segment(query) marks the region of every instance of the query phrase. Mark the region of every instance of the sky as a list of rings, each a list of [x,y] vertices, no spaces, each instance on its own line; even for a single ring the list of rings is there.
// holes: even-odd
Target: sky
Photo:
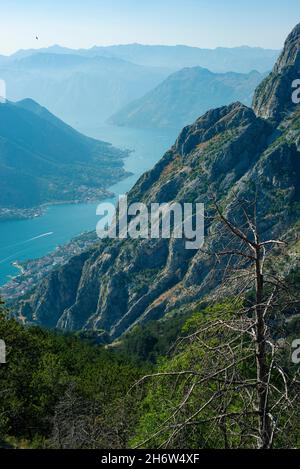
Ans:
[[[300,20],[299,0],[90,0],[0,0],[0,54],[8,55],[20,49],[47,47],[56,44],[72,48],[87,48],[98,45],[138,43],[149,44],[185,44],[203,48],[230,47],[245,45],[277,49],[281,48],[288,33]]]

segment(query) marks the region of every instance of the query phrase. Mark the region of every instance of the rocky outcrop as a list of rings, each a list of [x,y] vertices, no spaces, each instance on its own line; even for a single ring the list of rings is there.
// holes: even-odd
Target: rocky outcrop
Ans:
[[[23,314],[30,322],[37,323],[49,328],[55,328],[61,316],[62,310],[68,308],[75,302],[83,267],[88,258],[90,253],[88,252],[72,258],[67,265],[62,268],[54,270],[49,277],[43,280],[40,284],[36,293],[30,302],[26,302],[22,308]]]
[[[272,120],[278,123],[288,115],[292,111],[296,109],[297,104],[292,101],[292,96],[294,89],[292,86],[294,81],[300,78],[300,23],[293,30],[286,40],[283,50],[272,72],[258,87],[253,100],[253,107],[256,114],[261,117]]]
[[[210,192],[215,195],[229,217],[234,217],[236,197],[245,200],[257,195],[257,213],[262,236],[282,236],[294,226],[299,217],[300,197],[300,113],[296,108],[292,108],[278,95],[266,80],[265,86],[257,91],[254,110],[238,103],[209,111],[192,125],[184,128],[174,145],[163,157],[152,170],[144,174],[129,193],[129,201],[156,202],[201,202],[210,207]],[[185,250],[185,239],[118,240],[102,241],[90,252],[60,269],[51,273],[48,279],[39,286],[30,299],[22,305],[22,312],[32,311],[32,319],[39,323],[50,326],[55,325],[65,330],[88,329],[105,329],[114,339],[138,322],[159,319],[179,308],[193,304],[218,287],[220,280],[220,273],[214,269],[214,258],[206,255],[205,251],[216,251],[221,247],[217,222],[212,221],[206,223],[206,241],[205,250]],[[279,82],[294,74],[298,66],[299,26],[289,38],[277,65],[268,80]]]

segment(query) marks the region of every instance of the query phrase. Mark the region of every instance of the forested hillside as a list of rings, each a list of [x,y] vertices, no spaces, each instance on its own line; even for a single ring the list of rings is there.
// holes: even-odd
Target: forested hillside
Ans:
[[[89,138],[76,131],[35,102],[28,99],[17,103],[6,102],[0,104],[0,176],[1,180],[0,209],[7,209],[36,207],[40,204],[54,202],[84,200],[103,197],[110,185],[125,176],[122,159],[127,153],[113,148],[110,144]]]

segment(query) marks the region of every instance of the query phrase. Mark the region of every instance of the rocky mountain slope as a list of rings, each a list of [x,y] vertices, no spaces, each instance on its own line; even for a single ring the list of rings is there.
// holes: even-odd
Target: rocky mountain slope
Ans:
[[[231,72],[222,74],[213,73],[200,67],[186,68],[169,76],[166,80],[141,98],[131,103],[111,117],[111,122],[115,125],[145,128],[172,128],[178,131],[195,120],[199,116],[213,107],[219,107],[237,101],[250,105],[253,97],[254,91],[263,78],[259,72],[252,72],[248,74],[240,74]]]
[[[70,127],[32,100],[27,99],[17,103],[6,102],[0,104],[0,178],[1,182],[0,201],[0,207],[9,209],[34,207],[46,202],[82,200],[92,194],[100,196],[107,187],[124,176],[123,158],[127,154],[114,148],[109,144],[86,137]]]
[[[289,115],[294,108],[294,104],[292,100],[292,93],[294,89],[292,86],[294,80],[298,80],[300,76],[300,46],[299,42],[300,30],[300,24],[298,24],[289,36],[285,47],[272,72],[261,84],[258,88],[253,103],[253,107],[257,115],[261,117],[270,119],[277,123]]]
[[[257,198],[257,213],[260,231],[263,237],[284,237],[290,241],[287,266],[299,261],[300,169],[300,108],[291,102],[291,88],[290,79],[300,73],[299,65],[300,29],[299,24],[287,39],[284,49],[271,75],[258,87],[254,99],[254,110],[238,102],[233,104],[209,111],[192,125],[183,129],[176,142],[153,169],[142,176],[129,194],[129,201],[160,202],[203,202],[208,208],[210,203],[209,192],[215,193],[218,201],[229,218],[235,217],[235,202],[237,198],[245,199]],[[220,274],[213,269],[216,260],[201,250],[185,250],[185,239],[160,239],[144,240],[120,240],[100,241],[99,245],[82,255],[73,258],[69,264],[51,274],[21,306],[21,312],[29,321],[66,330],[87,329],[105,329],[113,339],[118,337],[137,322],[162,318],[183,307],[189,307],[219,286]],[[219,231],[216,222],[207,223],[205,249],[214,252],[220,247]]]

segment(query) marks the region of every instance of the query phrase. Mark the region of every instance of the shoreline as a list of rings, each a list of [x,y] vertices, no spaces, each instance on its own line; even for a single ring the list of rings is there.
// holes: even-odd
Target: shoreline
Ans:
[[[54,267],[58,268],[68,262],[71,257],[78,255],[92,247],[97,241],[96,233],[89,231],[84,231],[72,238],[66,244],[57,245],[55,249],[49,253],[35,259],[18,260],[11,262],[11,265],[19,271],[14,275],[9,276],[9,280],[7,282],[0,286],[1,295],[8,301],[15,301],[27,294],[29,294],[35,285],[44,278],[52,271]]]
[[[3,222],[17,221],[30,220],[43,216],[49,207],[60,205],[68,205],[91,204],[96,203],[116,196],[115,192],[107,191],[107,193],[99,197],[84,199],[86,198],[73,200],[59,201],[49,202],[41,204],[40,206],[28,209],[14,209],[0,208],[0,223]],[[2,215],[1,212],[3,210],[9,212],[5,215]]]
[[[102,194],[86,197],[79,198],[71,200],[57,200],[43,203],[35,207],[27,208],[16,208],[0,207],[0,224],[3,222],[18,221],[31,220],[35,218],[43,216],[49,207],[59,205],[73,205],[95,203],[100,202],[109,198],[113,198],[117,195],[113,192],[109,188],[134,175],[132,172],[124,169],[123,175],[106,188],[99,189],[102,193]],[[135,150],[124,149],[122,150],[123,155],[120,159],[127,159]],[[86,188],[91,190],[93,188]]]
[[[18,269],[20,273],[15,276],[14,276],[10,279],[13,280],[19,276],[19,275],[23,275],[25,273],[25,269],[24,268],[19,262],[20,261],[14,261],[10,264],[13,266],[17,269]]]
[[[76,205],[83,203],[91,204],[103,201],[108,198],[115,197],[118,195],[118,188],[114,189],[120,182],[123,187],[122,181],[125,181],[125,186],[127,187],[126,181],[128,178],[131,182],[131,177],[137,174],[142,174],[150,168],[154,166],[160,157],[170,145],[169,140],[165,144],[164,140],[158,140],[158,146],[154,150],[148,151],[143,146],[139,149],[137,137],[136,139],[136,135],[134,140],[129,142],[125,138],[124,150],[127,150],[127,155],[123,156],[125,164],[124,173],[114,182],[107,187],[106,192],[101,194],[101,198],[98,197],[94,198],[80,198],[75,200],[63,201],[59,200],[45,203],[38,207],[35,207],[30,216],[24,216],[20,217],[12,216],[8,219],[0,216],[0,226],[2,221],[14,221],[18,220],[22,221],[26,219],[31,223],[30,220],[36,217],[40,217],[44,214],[48,207],[67,204],[71,205],[74,204],[74,210]],[[15,270],[15,272],[11,272],[11,276],[7,276],[3,285],[1,285],[0,289],[5,288],[10,282],[15,280],[19,281],[21,276],[23,276],[21,270]],[[30,259],[34,263],[28,265],[34,269],[34,265],[38,265],[39,262],[44,262],[40,259],[45,259],[49,256],[53,255],[53,251],[41,256],[37,259]],[[136,154],[138,157],[137,169],[133,163],[127,166],[128,162],[132,158],[136,159]],[[64,247],[70,246],[71,240],[75,238],[73,235],[64,245]],[[75,236],[85,236],[81,229]],[[61,256],[67,258],[68,254],[63,252]],[[128,183],[130,187],[134,185],[136,181]],[[141,167],[140,159],[145,162]],[[28,277],[25,271],[25,276],[30,278],[30,274]],[[90,244],[87,241],[86,247]],[[37,277],[33,280],[37,282]],[[125,189],[126,193],[129,189]],[[22,260],[20,264],[24,264]],[[17,265],[13,267],[17,269]],[[42,269],[44,273],[44,265]],[[33,277],[36,277],[35,272]],[[0,209],[0,215],[1,213],[1,207]],[[119,145],[115,143],[116,146]],[[152,135],[151,140],[152,142]],[[173,135],[172,140],[173,142]]]

